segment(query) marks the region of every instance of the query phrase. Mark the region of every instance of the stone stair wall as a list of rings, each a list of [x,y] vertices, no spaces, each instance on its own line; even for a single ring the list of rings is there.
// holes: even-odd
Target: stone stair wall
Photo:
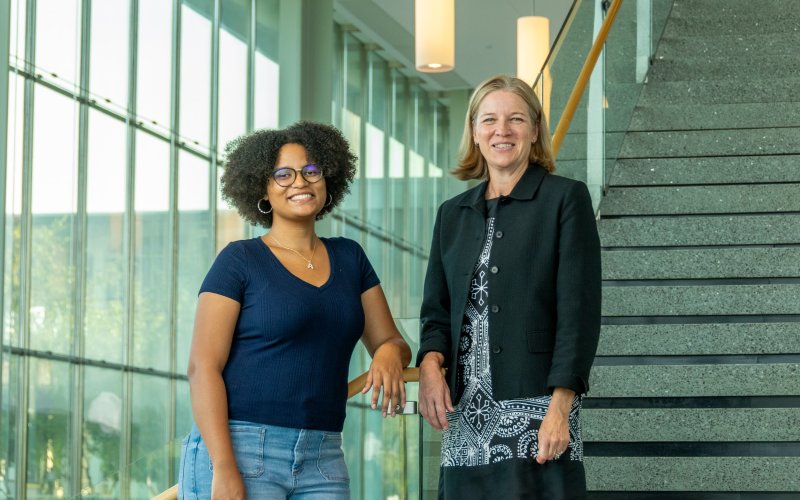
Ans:
[[[591,499],[702,499],[731,500],[800,498],[800,2],[793,0],[676,0],[611,176],[609,191],[600,206],[599,227],[603,249],[603,330],[583,417],[587,475]]]

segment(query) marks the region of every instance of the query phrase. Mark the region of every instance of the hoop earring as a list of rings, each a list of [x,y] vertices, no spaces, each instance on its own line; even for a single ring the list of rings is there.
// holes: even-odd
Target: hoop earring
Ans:
[[[260,212],[265,215],[271,213],[273,208],[272,208],[271,204],[269,210],[266,210],[262,209],[261,204],[262,201],[267,201],[269,200],[261,199],[257,202],[257,208],[259,211]]]
[[[327,207],[331,205],[332,201],[332,194],[329,193],[328,196],[328,202],[323,206]]]

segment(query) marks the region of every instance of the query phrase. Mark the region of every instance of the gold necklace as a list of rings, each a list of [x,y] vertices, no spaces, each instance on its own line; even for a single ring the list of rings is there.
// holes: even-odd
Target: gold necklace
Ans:
[[[315,270],[312,262],[313,258],[316,248],[317,239],[315,236],[314,240],[311,257],[307,259],[298,251],[294,249],[284,246],[271,232],[267,234],[280,246],[280,247],[284,249],[292,252],[300,256],[303,260],[307,262],[307,269]]]

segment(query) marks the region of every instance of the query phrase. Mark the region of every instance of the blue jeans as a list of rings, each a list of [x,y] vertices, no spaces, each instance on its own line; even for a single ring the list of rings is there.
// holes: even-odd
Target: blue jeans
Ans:
[[[229,425],[236,462],[244,483],[248,499],[349,500],[349,478],[341,446],[341,433],[288,428],[231,420]],[[213,464],[198,429],[195,425],[183,442],[181,455],[178,498],[182,500],[210,499]]]

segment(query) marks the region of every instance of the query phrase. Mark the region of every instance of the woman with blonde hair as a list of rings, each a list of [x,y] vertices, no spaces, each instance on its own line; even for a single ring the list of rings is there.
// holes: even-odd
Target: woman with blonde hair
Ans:
[[[573,499],[586,497],[580,422],[581,397],[585,394],[599,336],[601,289],[599,240],[590,196],[586,184],[552,174],[555,168],[547,125],[539,102],[531,88],[519,79],[498,75],[485,81],[473,92],[466,117],[458,167],[452,173],[459,178],[483,180],[479,185],[441,204],[436,218],[421,310],[421,344],[416,362],[420,367],[420,413],[434,428],[443,431],[439,496],[446,499]]]

